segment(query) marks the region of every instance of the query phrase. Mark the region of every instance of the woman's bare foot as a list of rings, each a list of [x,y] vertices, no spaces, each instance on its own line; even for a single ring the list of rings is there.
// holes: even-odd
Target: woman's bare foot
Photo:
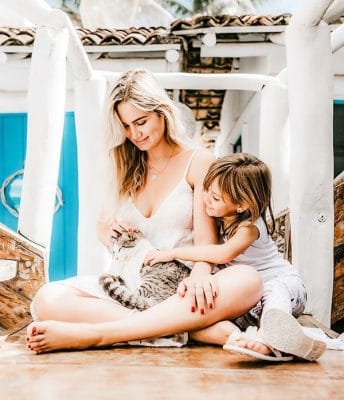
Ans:
[[[259,342],[260,335],[260,331],[258,330],[257,334],[256,332],[256,337],[258,340],[255,340],[255,338],[250,338],[246,335],[241,332],[237,335],[236,333],[232,335],[229,336],[227,341],[226,344],[228,344],[236,346],[257,352],[266,355],[271,355],[272,353],[271,349],[263,343]]]
[[[72,323],[56,321],[46,321],[42,322],[32,322],[27,328],[27,334],[25,339],[27,347],[32,351],[38,354],[63,349],[82,349],[99,346],[100,340],[97,336],[96,330],[95,332],[91,324]]]

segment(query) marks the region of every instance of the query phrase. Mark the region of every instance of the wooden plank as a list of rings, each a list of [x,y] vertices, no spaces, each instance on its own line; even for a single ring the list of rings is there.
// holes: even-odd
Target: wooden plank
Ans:
[[[12,279],[4,281],[0,281],[0,330],[6,330],[14,329],[31,319],[29,307],[31,301],[36,292],[45,283],[46,272],[45,253],[44,248],[33,243],[1,224],[0,225],[0,259],[11,260],[17,261],[15,275]]]
[[[344,318],[344,171],[338,176],[337,176],[334,182],[334,206],[335,210],[334,233],[334,279],[333,290],[332,311],[331,320],[332,324],[336,323]]]
[[[0,385],[2,398],[14,400],[39,398],[68,399],[149,399],[209,399],[224,400],[241,398],[264,399],[328,399],[335,400],[341,398],[344,369],[343,353],[339,351],[326,351],[318,362],[267,363],[226,352],[220,347],[195,345],[182,348],[166,348],[120,347],[83,351],[50,353],[37,356],[25,348],[22,337],[18,335],[13,341],[0,348]]]

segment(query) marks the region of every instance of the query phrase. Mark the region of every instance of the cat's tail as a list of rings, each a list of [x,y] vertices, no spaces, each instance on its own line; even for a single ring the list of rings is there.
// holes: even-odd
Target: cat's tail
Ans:
[[[119,276],[114,275],[110,274],[102,274],[99,278],[99,283],[105,293],[118,302],[122,294],[123,289],[122,288],[125,284],[122,278]]]
[[[99,283],[103,289],[105,293],[120,304],[129,309],[136,309],[142,311],[152,305],[147,299],[141,298],[135,294],[130,291],[125,284],[125,282],[120,276],[116,276],[111,274],[102,274],[99,279]]]

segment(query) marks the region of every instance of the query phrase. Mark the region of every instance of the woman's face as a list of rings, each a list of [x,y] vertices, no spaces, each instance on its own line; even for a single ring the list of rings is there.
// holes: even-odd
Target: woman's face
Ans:
[[[126,137],[136,146],[142,151],[148,151],[156,146],[164,139],[165,123],[164,118],[155,112],[142,111],[128,102],[120,102],[117,107],[118,114],[125,130]]]

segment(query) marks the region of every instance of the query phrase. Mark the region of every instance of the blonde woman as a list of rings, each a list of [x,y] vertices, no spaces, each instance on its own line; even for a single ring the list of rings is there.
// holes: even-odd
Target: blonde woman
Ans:
[[[148,71],[134,70],[123,74],[115,85],[110,95],[108,142],[113,163],[114,174],[112,184],[115,191],[108,199],[109,206],[102,215],[98,225],[99,239],[108,247],[124,228],[138,229],[148,238],[154,247],[167,250],[175,247],[216,243],[217,239],[215,221],[206,214],[203,201],[203,179],[213,159],[212,155],[204,149],[194,150],[187,143],[173,102]],[[192,331],[191,336],[195,340],[224,345],[233,327],[228,321],[246,313],[261,298],[262,284],[257,272],[251,267],[240,265],[212,274],[212,265],[204,262],[190,263],[191,275],[179,285],[178,293],[148,310],[134,313],[104,296],[98,288],[98,277],[76,277],[63,281],[50,283],[41,288],[35,297],[32,306],[35,322],[28,327],[26,341],[29,348],[37,354],[59,349],[77,349],[157,337]],[[116,204],[114,212],[109,211]]]

